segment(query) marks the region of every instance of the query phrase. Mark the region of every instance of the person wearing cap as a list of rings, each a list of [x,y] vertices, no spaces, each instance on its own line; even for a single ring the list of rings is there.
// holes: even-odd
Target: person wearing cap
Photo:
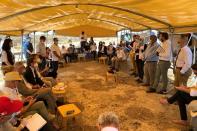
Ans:
[[[197,87],[193,87],[189,88],[183,85],[183,86],[174,87],[177,89],[175,90],[177,90],[175,94],[169,98],[165,99],[161,99],[160,102],[162,104],[172,104],[177,101],[178,103],[179,108],[180,112],[181,120],[174,120],[173,122],[177,124],[186,125],[188,125],[187,117],[186,104],[189,104],[191,101],[196,100],[197,100]],[[197,66],[196,64],[192,66],[194,71],[195,75],[197,75]]]
[[[179,44],[180,50],[178,52],[175,63],[176,67],[175,74],[175,78],[174,85],[176,86],[180,86],[182,85],[187,86],[187,82],[192,73],[191,64],[192,66],[192,54],[191,49],[187,46],[188,40],[188,36],[186,35],[181,35],[178,41],[178,46]]]
[[[37,98],[43,100],[45,100],[48,106],[51,111],[51,113],[55,113],[56,107],[57,107],[56,102],[56,100],[52,93],[51,88],[46,88],[32,89],[34,88],[33,85],[32,85],[26,81],[24,77],[23,78],[23,74],[25,71],[25,67],[22,62],[16,62],[14,66],[14,70],[18,72],[19,72],[20,76],[21,76],[22,80],[18,83],[17,88],[20,94],[21,94],[25,97],[30,96],[36,96],[37,94]]]
[[[106,112],[104,113],[99,116],[97,126],[99,131],[119,131],[119,120],[117,115],[112,112]]]
[[[13,71],[13,72],[6,73],[4,78],[5,82],[5,87],[3,87],[2,91],[3,95],[8,97],[12,100],[21,100],[23,101],[25,106],[22,109],[20,113],[21,114],[25,116],[29,115],[33,113],[37,113],[41,115],[46,121],[50,121],[54,119],[56,117],[53,115],[49,114],[49,113],[43,101],[40,101],[36,102],[36,98],[34,98],[31,96],[24,98],[22,96],[19,92],[17,88],[18,83],[22,80],[18,72]]]
[[[61,53],[60,49],[58,45],[58,38],[53,38],[53,42],[54,42],[51,47],[52,57],[52,63],[53,71],[52,75],[53,73],[53,78],[57,78],[57,73],[59,61],[61,58]]]
[[[142,85],[152,87],[154,83],[156,70],[155,70],[157,66],[158,58],[157,53],[156,55],[156,51],[159,45],[157,42],[157,37],[155,35],[151,35],[150,38],[150,42],[147,47],[147,48],[143,54],[144,59],[143,59],[145,62],[144,69],[145,83]]]
[[[112,59],[112,69],[118,71],[119,71],[120,66],[120,62],[126,60],[126,54],[125,54],[123,49],[119,46],[117,46],[116,49],[116,54]]]
[[[10,121],[14,116],[16,113],[20,112],[23,107],[23,102],[19,100],[11,100],[10,98],[3,96],[1,96],[0,99],[0,131],[14,131],[18,130],[18,131],[22,129],[22,126],[19,126],[18,128],[11,125]]]

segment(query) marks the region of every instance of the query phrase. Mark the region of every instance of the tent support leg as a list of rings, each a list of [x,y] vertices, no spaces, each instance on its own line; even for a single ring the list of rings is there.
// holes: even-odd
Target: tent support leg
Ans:
[[[34,49],[34,53],[36,53],[36,49],[35,38],[35,32],[36,34],[35,30],[33,33],[33,37]]]
[[[21,30],[21,62],[23,59],[23,38],[24,30]]]
[[[173,69],[173,72],[175,72],[175,67],[176,65],[173,54],[174,51],[173,46],[173,40],[174,32],[174,28],[173,27],[169,27],[169,31],[171,35],[171,41],[170,39],[171,43],[171,47],[172,55]]]

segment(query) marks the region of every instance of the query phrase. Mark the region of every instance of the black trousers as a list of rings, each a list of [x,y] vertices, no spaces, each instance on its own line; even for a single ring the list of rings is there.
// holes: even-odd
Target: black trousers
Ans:
[[[139,78],[143,80],[144,72],[144,61],[140,60],[142,59],[137,59],[136,62],[138,73]]]
[[[39,64],[39,68],[40,70],[44,70],[46,66],[46,58],[41,58],[41,63]]]
[[[167,99],[169,101],[167,102],[171,104],[177,101],[178,103],[179,108],[180,112],[181,120],[187,120],[187,117],[186,104],[188,104],[193,100],[197,100],[197,97],[194,97],[190,96],[190,94],[180,91],[177,91],[173,96]]]
[[[96,51],[93,51],[91,52],[94,60],[96,59]]]
[[[59,62],[57,61],[52,61],[52,65],[53,71],[52,72],[53,78],[57,78],[57,74],[58,66]]]

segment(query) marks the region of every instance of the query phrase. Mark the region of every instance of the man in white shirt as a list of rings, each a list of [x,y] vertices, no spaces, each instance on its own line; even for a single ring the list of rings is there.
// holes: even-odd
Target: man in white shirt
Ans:
[[[121,61],[127,60],[126,59],[126,55],[124,51],[121,47],[117,46],[116,51],[116,57],[115,55],[112,59],[112,69],[118,71],[119,71]]]
[[[46,54],[47,56],[46,52],[46,48],[45,44],[46,38],[45,36],[41,36],[40,38],[40,42],[39,43],[36,47],[36,54],[38,54],[41,58],[41,63],[39,65],[39,69],[41,70],[45,69],[46,63]]]
[[[58,45],[58,39],[56,38],[53,39],[54,42],[52,46],[51,45],[52,57],[52,61],[53,71],[52,75],[53,73],[53,78],[57,78],[57,76],[58,64],[61,57],[61,53],[60,49]]]
[[[182,85],[187,86],[187,83],[188,79],[192,72],[191,68],[192,62],[192,53],[190,49],[187,45],[188,39],[187,35],[181,35],[180,39],[179,39],[178,43],[180,47],[180,49],[177,56],[176,61],[175,79],[174,84],[176,86],[180,86]]]
[[[93,55],[94,60],[96,60],[96,52],[97,48],[96,43],[93,43],[90,47],[92,55]]]
[[[168,33],[161,32],[163,33],[160,33],[161,46],[158,48],[157,53],[159,57],[159,61],[157,65],[156,73],[154,82],[153,87],[149,87],[151,88],[146,92],[149,93],[155,92],[157,91],[160,79],[162,76],[162,87],[160,91],[158,91],[159,94],[163,94],[167,92],[166,91],[168,83],[168,78],[167,74],[169,67],[170,69],[171,61],[172,54],[171,45],[171,41],[170,43],[169,38]]]
[[[82,54],[85,48],[86,42],[87,44],[87,37],[84,31],[82,31],[80,37],[81,50],[82,52]]]

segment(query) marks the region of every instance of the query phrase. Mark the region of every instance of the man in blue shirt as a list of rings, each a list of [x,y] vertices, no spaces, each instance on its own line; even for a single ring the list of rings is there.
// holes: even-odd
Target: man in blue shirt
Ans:
[[[144,53],[144,59],[145,63],[144,68],[144,73],[146,81],[144,85],[147,86],[148,86],[152,87],[154,83],[156,69],[158,60],[158,55],[157,57],[156,51],[159,46],[159,44],[157,42],[157,37],[155,35],[151,35],[150,38],[150,42],[147,47],[147,48]]]

